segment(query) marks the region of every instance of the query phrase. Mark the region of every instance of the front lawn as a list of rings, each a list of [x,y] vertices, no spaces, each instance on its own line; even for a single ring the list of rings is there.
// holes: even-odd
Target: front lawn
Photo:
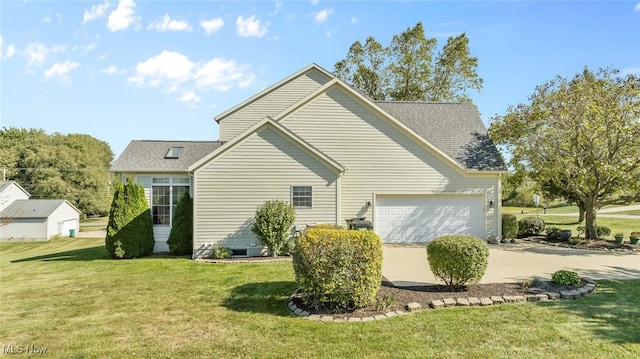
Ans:
[[[185,258],[150,257],[141,259],[116,261],[108,259],[103,239],[66,238],[44,243],[0,243],[1,307],[3,318],[0,330],[1,345],[46,347],[50,357],[70,358],[135,357],[162,358],[206,358],[249,357],[272,358],[352,358],[450,357],[473,358],[502,357],[554,357],[575,358],[590,357],[635,358],[640,356],[640,309],[636,299],[640,297],[640,281],[599,281],[596,294],[578,300],[531,304],[521,303],[482,308],[453,308],[428,311],[381,321],[362,323],[321,323],[291,316],[286,306],[285,299],[296,287],[290,262],[216,265],[197,263]]]

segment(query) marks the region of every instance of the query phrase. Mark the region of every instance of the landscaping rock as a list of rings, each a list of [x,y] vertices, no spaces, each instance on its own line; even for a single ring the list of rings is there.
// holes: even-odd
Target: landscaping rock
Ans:
[[[468,300],[471,306],[477,306],[481,304],[481,302],[478,298],[474,297],[470,297],[472,298],[468,298]]]
[[[406,308],[408,312],[413,312],[421,309],[421,305],[419,303],[413,302],[408,304],[407,304]],[[445,303],[441,304],[444,305],[444,304]]]
[[[516,302],[515,297],[513,296],[504,296],[503,298],[506,303],[512,303]]]
[[[430,307],[434,308],[435,309],[441,308],[445,306],[445,303],[443,301],[439,300],[435,300],[430,303]]]
[[[505,301],[503,297],[499,296],[491,296],[490,298],[493,302],[495,304],[504,304]]]
[[[575,290],[571,290],[569,291],[562,291],[560,292],[561,298],[566,299],[575,299],[579,297],[581,295]]]
[[[549,292],[545,294],[547,295],[547,297],[552,300],[557,300],[561,299],[561,297],[560,293],[556,292]]]
[[[525,295],[526,301],[529,302],[536,302],[538,301],[538,297],[537,296],[532,294],[527,294],[529,295]]]
[[[455,300],[451,298],[446,298],[448,299],[444,299],[444,301],[443,301],[445,306],[448,307],[456,306],[457,303],[456,300]]]
[[[548,301],[549,299],[547,295],[545,294],[536,294],[536,296],[538,299],[538,301]]]
[[[307,317],[309,320],[316,321],[320,321],[321,317],[320,315],[314,314],[315,315],[310,315]]]
[[[527,299],[523,296],[514,296],[516,302],[525,302],[526,300]]]
[[[487,297],[483,298],[480,298],[480,305],[482,306],[486,306],[493,305],[493,301],[489,298],[485,298]]]
[[[462,298],[458,298],[456,302],[456,305],[461,306],[470,306],[470,303],[468,299]]]

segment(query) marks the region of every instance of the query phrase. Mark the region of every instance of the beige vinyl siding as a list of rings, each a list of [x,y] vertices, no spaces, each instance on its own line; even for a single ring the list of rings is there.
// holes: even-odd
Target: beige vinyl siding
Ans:
[[[235,249],[247,249],[249,255],[258,255],[263,251],[250,229],[250,223],[254,216],[256,208],[268,200],[278,199],[290,202],[291,186],[313,186],[313,208],[298,208],[296,224],[317,223],[335,223],[336,219],[337,174],[331,169],[269,127],[264,127],[233,148],[229,149],[201,167],[195,172],[194,215],[194,258],[206,255],[211,246],[220,245]]]
[[[407,138],[406,134],[369,110],[359,102],[338,88],[333,88],[290,116],[281,120],[283,125],[325,154],[345,167],[347,171],[341,180],[341,224],[346,224],[345,220],[358,216],[365,216],[372,221],[375,217],[373,211],[375,207],[367,208],[366,201],[374,201],[376,195],[485,194],[486,205],[491,200],[497,203],[497,175],[465,175],[432,151],[426,149],[418,143]],[[486,225],[487,233],[497,233],[496,221],[487,214]]]
[[[219,136],[221,141],[228,141],[267,116],[274,116],[303,98],[326,83],[330,80],[326,75],[315,69],[313,69],[288,82],[259,98],[247,104],[228,116],[220,120],[219,129]]]

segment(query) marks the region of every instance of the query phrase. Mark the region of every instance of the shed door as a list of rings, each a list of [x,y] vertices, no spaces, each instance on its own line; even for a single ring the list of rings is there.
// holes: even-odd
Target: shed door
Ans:
[[[61,228],[60,235],[64,237],[68,237],[70,234],[70,230],[73,229],[77,231],[78,225],[78,221],[74,219],[75,220],[69,220],[62,222]]]
[[[454,196],[444,196],[398,197],[378,196],[376,200],[376,215],[375,228],[384,243],[418,243],[427,242],[440,236],[450,234],[468,234],[485,239],[485,220],[483,210],[483,196],[470,196],[456,195]]]

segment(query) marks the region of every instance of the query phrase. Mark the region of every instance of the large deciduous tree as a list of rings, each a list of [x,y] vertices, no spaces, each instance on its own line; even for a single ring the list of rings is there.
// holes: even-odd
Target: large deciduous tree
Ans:
[[[555,193],[574,200],[584,207],[586,223],[586,239],[596,239],[596,212],[606,204],[624,204],[640,199],[640,111],[640,77],[630,74],[622,77],[617,70],[608,68],[593,72],[586,68],[570,80],[560,76],[538,87],[530,97],[530,103],[510,107],[506,115],[494,117],[489,130],[494,141],[505,146],[512,156],[511,162],[525,169],[530,177],[543,187],[548,187]]]
[[[345,59],[338,61],[334,66],[334,74],[375,100],[430,101],[470,101],[467,90],[481,91],[483,81],[477,74],[478,59],[470,55],[468,38],[465,33],[449,38],[441,50],[437,52],[437,40],[426,36],[421,22],[392,37],[390,45],[385,47],[372,37],[367,38],[364,44],[359,41],[354,42],[350,47]]]

